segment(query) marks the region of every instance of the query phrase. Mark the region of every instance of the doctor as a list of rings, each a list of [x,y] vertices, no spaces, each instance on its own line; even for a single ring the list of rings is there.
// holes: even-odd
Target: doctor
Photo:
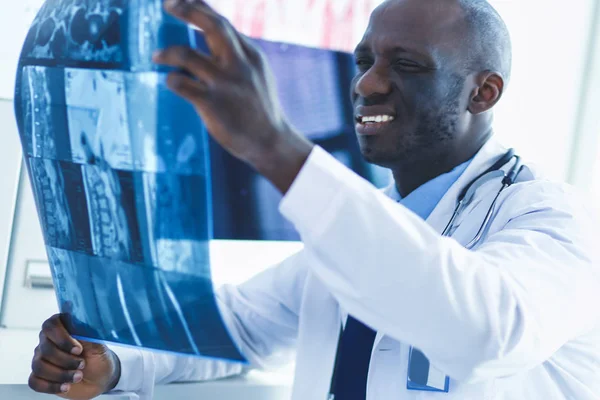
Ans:
[[[600,267],[598,259],[599,236],[586,204],[567,186],[542,179],[535,170],[492,139],[492,108],[500,100],[510,74],[511,47],[505,24],[487,2],[475,0],[388,0],[373,13],[368,29],[355,54],[359,71],[352,86],[357,136],[365,159],[392,170],[396,184],[382,193],[295,132],[281,112],[267,66],[258,50],[201,0],[166,2],[168,12],[205,30],[213,57],[184,48],[170,48],[156,55],[156,62],[188,69],[198,80],[174,73],[169,80],[170,88],[193,103],[215,139],[233,154],[254,167],[285,194],[280,210],[301,233],[306,249],[239,287],[225,287],[220,294],[220,306],[227,324],[244,354],[258,368],[297,361],[293,400],[397,400],[401,399],[520,400],[600,399]],[[86,399],[108,392],[133,392],[150,400],[155,383],[211,379],[242,372],[241,366],[81,343],[71,338],[56,315],[44,323],[29,385],[38,392],[61,394],[72,399]],[[530,101],[535,101],[535,86],[552,82],[538,82],[532,76]]]

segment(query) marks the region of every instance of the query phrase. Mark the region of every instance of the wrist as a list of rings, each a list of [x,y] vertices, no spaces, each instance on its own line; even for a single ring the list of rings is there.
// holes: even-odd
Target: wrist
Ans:
[[[107,355],[109,358],[111,365],[112,363],[112,369],[111,367],[112,374],[108,383],[106,392],[112,391],[116,387],[120,380],[121,376],[121,363],[119,357],[113,351],[109,349]]]
[[[286,128],[286,130],[274,136],[274,140],[257,153],[258,157],[251,164],[258,172],[272,183],[281,193],[285,195],[300,172],[312,151],[314,144],[290,128]]]

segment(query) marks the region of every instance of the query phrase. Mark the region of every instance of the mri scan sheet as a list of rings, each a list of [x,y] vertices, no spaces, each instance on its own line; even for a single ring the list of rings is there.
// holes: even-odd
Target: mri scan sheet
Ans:
[[[16,83],[15,107],[25,160],[33,189],[59,304],[70,332],[80,338],[197,356],[247,362],[225,326],[218,304],[214,276],[224,276],[214,269],[209,246],[213,240],[298,241],[297,231],[277,212],[280,195],[268,182],[214,144],[193,107],[167,89],[165,82],[169,70],[151,63],[152,52],[170,45],[184,45],[207,51],[201,33],[164,14],[161,0],[47,0],[33,23],[22,50]],[[355,68],[351,55],[253,39],[267,56],[275,74],[282,105],[296,128],[373,183],[378,175],[363,162],[353,133],[352,111],[346,91]],[[307,71],[316,78],[307,81]]]

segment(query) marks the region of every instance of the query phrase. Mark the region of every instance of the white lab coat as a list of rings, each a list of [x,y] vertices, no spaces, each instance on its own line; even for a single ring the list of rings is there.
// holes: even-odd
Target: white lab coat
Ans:
[[[520,181],[501,194],[489,229],[480,244],[471,251],[463,248],[476,234],[499,187],[498,179],[482,185],[473,203],[458,221],[459,226],[451,239],[439,236],[451,217],[459,191],[506,152],[493,138],[485,145],[462,176],[447,193],[426,222],[338,163],[321,149],[316,148],[281,204],[281,212],[294,223],[305,244],[304,250],[239,287],[224,287],[219,296],[224,319],[244,354],[257,367],[272,366],[295,358],[296,370],[293,400],[325,400],[329,389],[340,325],[349,313],[378,331],[368,375],[368,400],[523,400],[600,399],[600,265],[598,261],[599,236],[591,208],[568,186],[540,179],[531,168],[524,169]],[[123,374],[116,390],[137,392],[143,399],[152,397],[153,386],[158,383],[209,379],[241,372],[241,367],[223,363],[114,348],[121,359]],[[451,376],[449,394],[406,390],[409,344],[420,348],[434,366]]]

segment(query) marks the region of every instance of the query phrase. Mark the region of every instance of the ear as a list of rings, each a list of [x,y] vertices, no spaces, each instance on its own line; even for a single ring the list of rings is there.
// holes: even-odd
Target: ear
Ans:
[[[472,92],[468,108],[469,112],[476,115],[486,112],[493,108],[502,96],[504,88],[504,80],[500,74],[493,72],[487,71],[480,74],[476,77],[476,87]]]

